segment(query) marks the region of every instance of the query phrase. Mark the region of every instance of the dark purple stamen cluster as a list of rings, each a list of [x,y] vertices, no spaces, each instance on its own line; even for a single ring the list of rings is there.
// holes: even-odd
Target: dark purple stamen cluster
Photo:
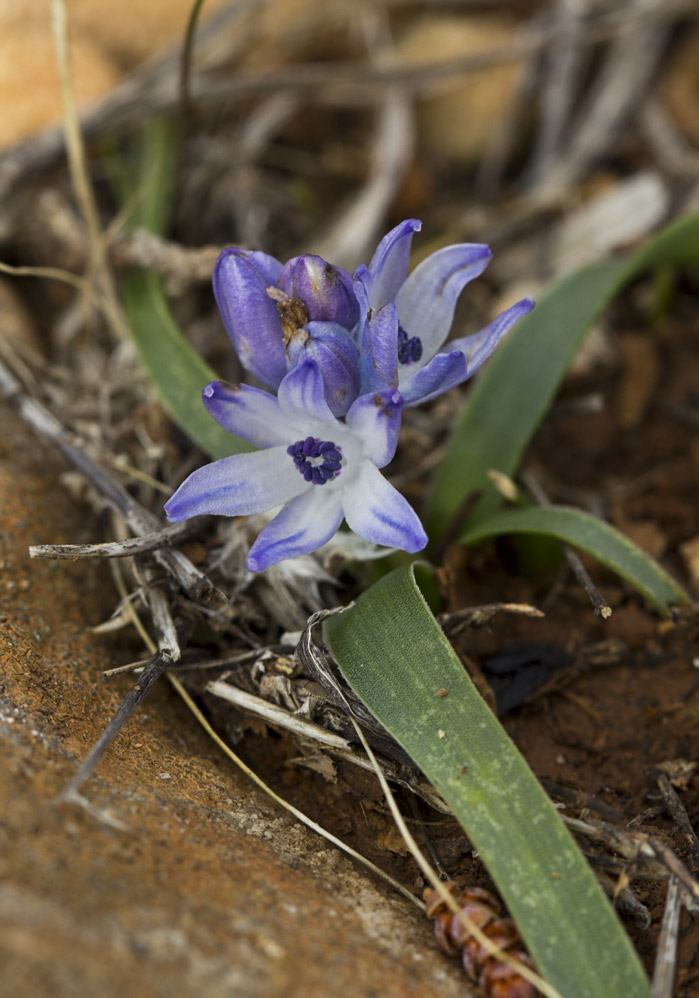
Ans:
[[[401,364],[405,365],[409,365],[420,360],[423,352],[423,346],[419,337],[408,337],[407,331],[399,324],[398,333],[398,359]]]
[[[318,438],[309,436],[302,440],[298,441],[287,448],[287,452],[293,459],[295,465],[306,481],[318,485],[322,485],[331,480],[339,474],[342,466],[342,460],[341,447],[330,441],[323,441]],[[313,463],[319,459],[319,464]]]

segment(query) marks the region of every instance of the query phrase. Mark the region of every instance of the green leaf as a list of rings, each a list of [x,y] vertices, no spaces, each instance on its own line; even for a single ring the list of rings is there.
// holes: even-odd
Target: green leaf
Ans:
[[[615,528],[582,510],[559,506],[550,506],[502,512],[468,528],[459,538],[463,543],[471,544],[504,534],[533,534],[552,537],[574,546],[591,555],[630,583],[653,605],[663,614],[667,614],[670,606],[690,602],[687,593],[652,559]]]
[[[413,567],[394,570],[361,596],[352,608],[325,620],[325,638],[347,681],[371,711],[404,748],[448,803],[494,880],[522,934],[542,976],[565,998],[645,998],[649,985],[634,950],[597,880],[524,759],[476,690],[428,608],[413,575]]]
[[[201,390],[218,376],[191,345],[177,323],[170,309],[160,276],[152,272],[135,270],[124,275],[121,287],[129,327],[139,355],[172,419],[208,456],[215,459],[253,450],[253,446],[225,431],[206,413],[201,400]],[[166,118],[157,118],[148,122],[142,131],[134,165],[130,169],[119,161],[110,163],[114,184],[124,205],[132,202],[127,229],[142,227],[159,235],[165,231],[173,195],[174,138],[171,124]]]
[[[623,286],[651,267],[667,264],[683,264],[699,261],[699,214],[670,225],[629,258],[601,263],[564,277],[537,302],[536,308],[517,324],[487,363],[470,390],[466,409],[450,440],[444,458],[434,478],[426,516],[430,537],[436,539],[445,531],[467,497],[482,490],[483,495],[467,521],[474,524],[492,514],[503,502],[486,475],[491,468],[510,476],[515,474],[527,445],[549,407],[570,362],[587,331]]]

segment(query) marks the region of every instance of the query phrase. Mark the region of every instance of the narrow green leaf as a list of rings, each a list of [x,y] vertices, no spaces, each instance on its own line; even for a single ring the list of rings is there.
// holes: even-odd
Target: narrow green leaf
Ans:
[[[352,608],[328,619],[323,626],[326,640],[347,681],[379,721],[391,732],[445,799],[479,853],[514,918],[543,977],[565,998],[646,998],[649,984],[634,950],[597,880],[524,759],[476,690],[428,608],[412,573],[415,566],[391,572],[363,594]]]
[[[150,271],[132,271],[124,276],[121,286],[129,327],[140,357],[173,421],[210,457],[215,459],[252,450],[252,445],[226,432],[208,415],[201,401],[201,392],[205,385],[218,377],[191,345],[172,315],[160,276]],[[166,118],[155,118],[143,129],[131,177],[124,163],[112,163],[113,183],[124,203],[134,200],[127,227],[131,229],[140,227],[160,235],[165,231],[173,194],[174,137],[171,123]]]
[[[468,496],[482,490],[483,496],[468,519],[473,524],[492,514],[501,504],[501,498],[486,476],[492,468],[512,477],[532,436],[547,411],[570,362],[590,326],[595,322],[622,287],[651,267],[661,264],[681,264],[699,261],[699,214],[670,225],[629,258],[601,263],[566,276],[538,301],[534,310],[517,324],[487,363],[470,390],[466,409],[450,440],[445,457],[434,478],[427,511],[428,532],[434,540],[442,534]]]
[[[463,543],[472,544],[493,537],[506,534],[534,534],[552,537],[576,547],[592,556],[626,580],[663,614],[667,614],[670,606],[690,602],[687,593],[661,567],[620,532],[607,523],[582,510],[558,506],[522,509],[500,513],[467,528],[460,538]]]

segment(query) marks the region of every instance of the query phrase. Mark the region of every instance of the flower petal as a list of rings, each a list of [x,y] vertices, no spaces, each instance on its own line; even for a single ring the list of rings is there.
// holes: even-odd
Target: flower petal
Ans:
[[[375,309],[390,302],[394,302],[399,290],[408,276],[410,250],[413,233],[420,230],[422,226],[421,220],[409,219],[402,222],[383,237],[374,254],[368,269],[370,275],[369,290],[369,305]]]
[[[291,297],[300,299],[305,305],[311,321],[336,322],[351,332],[356,325],[358,317],[358,306],[353,290],[352,279],[349,273],[328,263],[320,257],[312,254],[304,254],[288,261],[283,267],[278,279],[278,286]]]
[[[439,353],[426,365],[407,377],[404,383],[400,384],[399,391],[403,397],[405,406],[414,406],[432,400],[465,380],[470,373],[465,355],[459,351]]]
[[[407,501],[381,474],[369,460],[364,460],[356,478],[342,491],[342,503],[346,521],[353,531],[373,543],[400,548],[412,553],[419,551],[427,544],[428,538],[417,515]]]
[[[529,312],[534,306],[534,300],[528,297],[521,300],[499,315],[487,326],[478,332],[467,337],[451,341],[446,345],[450,349],[459,349],[466,357],[468,364],[468,377],[470,377],[492,353],[500,340],[520,318]]]
[[[464,286],[484,270],[492,256],[488,246],[481,244],[455,244],[435,252],[425,259],[409,276],[396,297],[399,321],[409,337],[419,337],[423,346],[422,367],[428,362],[446,339],[452,323],[456,302]]]
[[[394,389],[362,396],[355,401],[346,416],[346,423],[362,440],[364,454],[378,468],[384,467],[394,456],[399,435],[403,402],[401,394]]]
[[[294,421],[306,421],[311,419],[330,423],[334,429],[339,426],[325,398],[325,389],[322,372],[314,359],[306,359],[286,375],[279,386],[278,399],[283,415]]]
[[[362,329],[362,343],[360,355],[361,394],[384,390],[390,387],[396,387],[398,383],[398,357],[397,353],[398,327],[397,311],[394,304],[390,303],[371,314]]]
[[[287,343],[288,367],[293,368],[307,359],[315,360],[322,373],[325,390],[325,398],[334,416],[343,416],[359,394],[360,383],[358,350],[350,333],[340,324],[333,322],[311,322],[294,333]]]
[[[219,460],[194,471],[182,484],[164,506],[169,521],[176,522],[203,514],[214,514],[232,516],[263,512],[286,502],[309,488],[282,445],[262,451],[241,454]]]
[[[275,283],[282,265],[273,258],[261,252],[250,252],[235,248],[223,250],[219,256],[213,272],[213,291],[226,329],[245,368],[267,386],[276,389],[287,370],[280,320],[275,303],[266,293],[266,288]]]
[[[202,393],[202,401],[209,414],[226,430],[259,447],[264,448],[290,442],[291,431],[287,417],[283,415],[276,397],[268,392],[243,384],[234,385],[223,381],[215,381],[206,386]]]
[[[261,531],[249,552],[246,563],[249,571],[260,571],[282,560],[311,552],[326,543],[335,533],[341,524],[343,515],[340,490],[326,490],[326,486],[310,486],[308,491],[289,502],[271,522]]]

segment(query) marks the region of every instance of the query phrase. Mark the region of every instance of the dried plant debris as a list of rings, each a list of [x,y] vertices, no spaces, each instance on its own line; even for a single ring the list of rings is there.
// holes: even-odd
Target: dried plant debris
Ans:
[[[459,919],[446,906],[443,900],[435,890],[427,889],[425,893],[426,914],[435,920],[434,931],[439,946],[449,957],[460,953],[464,971],[469,979],[477,984],[487,998],[535,998],[538,992],[535,987],[503,959],[488,952]],[[477,926],[502,952],[514,957],[518,961],[534,971],[534,964],[524,949],[522,941],[512,920],[501,916],[501,907],[497,899],[491,892],[479,887],[460,887],[453,883],[445,885],[455,899],[463,915]]]

